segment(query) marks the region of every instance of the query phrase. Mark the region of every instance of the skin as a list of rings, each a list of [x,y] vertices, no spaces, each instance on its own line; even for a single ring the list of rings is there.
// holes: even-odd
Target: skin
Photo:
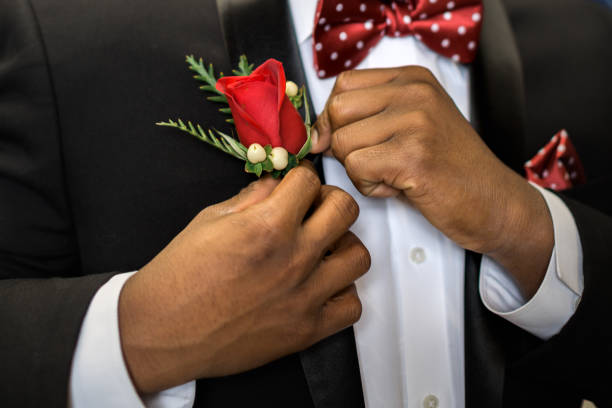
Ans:
[[[119,322],[122,348],[133,382],[141,393],[156,392],[198,378],[212,377],[242,372],[303,349],[359,320],[361,305],[353,282],[370,268],[370,253],[348,229],[358,216],[358,206],[348,194],[336,188],[322,185],[311,166],[304,164],[290,172],[281,183],[267,178],[254,183],[234,198],[203,210],[160,254],[127,281],[119,298]],[[498,160],[482,141],[431,74],[423,68],[405,67],[396,69],[349,71],[339,76],[326,107],[315,127],[313,152],[330,152],[342,163],[355,186],[366,196],[381,197],[397,196],[414,206],[437,228],[462,247],[491,256],[513,275],[526,298],[532,297],[543,279],[554,244],[551,216],[540,193]]]
[[[334,187],[323,186],[311,165],[304,163],[287,175],[281,182],[268,178],[255,182],[230,200],[205,209],[149,263],[129,279],[121,293],[119,301],[119,326],[124,357],[135,385],[141,393],[152,393],[199,378],[222,376],[246,371],[307,347],[351,325],[359,319],[362,307],[353,282],[370,268],[370,257],[366,248],[348,229],[358,216],[358,206],[348,194]]]
[[[438,229],[463,248],[488,255],[511,273],[526,299],[531,298],[539,287],[546,272],[554,244],[552,219],[542,195],[521,177],[506,166],[491,152],[429,71],[420,67],[409,66],[400,68],[347,71],[338,76],[331,95],[315,126],[313,152],[326,152],[333,155],[343,164],[350,179],[362,194],[373,197],[398,197],[414,206]]]

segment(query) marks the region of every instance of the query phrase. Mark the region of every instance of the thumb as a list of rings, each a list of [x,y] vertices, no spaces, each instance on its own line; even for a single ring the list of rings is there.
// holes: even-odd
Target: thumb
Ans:
[[[325,152],[330,148],[331,144],[331,140],[332,130],[331,123],[328,112],[327,105],[322,113],[318,118],[312,129],[311,136],[312,147],[311,152],[315,154]]]
[[[280,182],[280,181],[269,176],[265,176],[258,180],[249,184],[248,186],[244,188],[235,196],[223,202],[213,205],[207,209],[210,215],[215,216],[221,216],[242,211],[266,199]]]

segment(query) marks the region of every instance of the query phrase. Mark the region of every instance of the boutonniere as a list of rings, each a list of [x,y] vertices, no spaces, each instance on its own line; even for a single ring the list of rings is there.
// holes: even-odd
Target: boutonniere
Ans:
[[[171,127],[187,133],[245,162],[245,171],[260,176],[266,171],[276,178],[284,176],[287,172],[298,165],[311,149],[311,125],[309,108],[304,85],[300,89],[294,82],[286,81],[283,65],[277,60],[269,59],[253,71],[253,64],[249,64],[245,56],[241,56],[238,69],[233,70],[234,76],[225,76],[221,73],[217,80],[212,64],[206,66],[201,59],[197,60],[192,56],[186,56],[189,69],[196,73],[195,79],[204,83],[199,89],[213,94],[207,98],[210,102],[228,105],[218,109],[225,114],[231,114],[232,118],[225,121],[234,125],[237,138],[217,129],[205,129],[189,120],[186,124],[180,119],[157,123],[157,125]],[[305,121],[298,112],[303,105],[305,112]]]

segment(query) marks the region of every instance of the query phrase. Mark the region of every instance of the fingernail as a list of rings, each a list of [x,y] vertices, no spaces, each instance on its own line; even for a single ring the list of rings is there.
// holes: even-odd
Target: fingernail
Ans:
[[[311,131],[311,140],[313,145],[314,145],[318,144],[319,138],[319,134],[316,128],[313,128]]]

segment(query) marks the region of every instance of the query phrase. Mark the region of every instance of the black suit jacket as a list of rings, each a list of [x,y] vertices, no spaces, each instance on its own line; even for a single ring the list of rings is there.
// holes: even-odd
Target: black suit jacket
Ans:
[[[0,0],[0,360],[0,400],[3,406],[37,407],[66,405],[71,360],[83,317],[94,294],[113,274],[138,269],[163,248],[202,208],[230,197],[251,180],[234,159],[187,136],[153,126],[155,121],[177,116],[224,129],[223,117],[205,101],[182,63],[185,53],[200,55],[227,73],[242,52],[257,64],[271,56],[285,62],[289,78],[303,82],[303,72],[284,0],[90,1]],[[609,270],[612,260],[606,239],[612,235],[610,184],[612,143],[608,139],[612,101],[611,15],[605,8],[580,0],[552,1],[506,0],[506,10],[499,0],[486,0],[482,44],[472,72],[476,128],[495,153],[516,170],[561,127],[566,127],[583,159],[591,183],[568,193],[587,206],[565,197],[579,227],[584,253],[585,290],[579,309],[559,335],[544,343],[483,309],[477,289],[479,256],[466,253],[466,407],[577,407],[582,397],[611,406],[606,375],[612,365],[612,331],[606,317],[611,310]],[[352,329],[348,329],[302,352],[240,375],[198,381],[197,407],[356,407],[364,405]]]

